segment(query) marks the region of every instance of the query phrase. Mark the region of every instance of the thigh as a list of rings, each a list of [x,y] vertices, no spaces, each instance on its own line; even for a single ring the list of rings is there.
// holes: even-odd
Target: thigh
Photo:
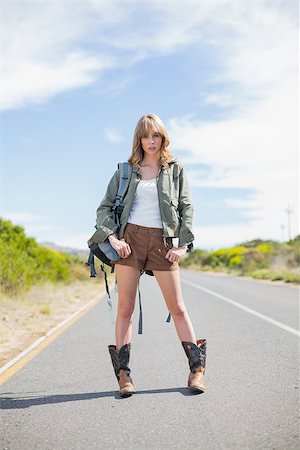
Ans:
[[[130,303],[134,306],[137,288],[140,275],[140,270],[136,268],[131,266],[119,265],[115,265],[115,267],[118,289],[118,304],[123,303]]]
[[[180,309],[185,309],[181,291],[181,287],[179,274],[179,270],[171,271],[157,271],[153,270],[154,275],[158,283],[164,297],[167,307],[172,315],[172,311]]]

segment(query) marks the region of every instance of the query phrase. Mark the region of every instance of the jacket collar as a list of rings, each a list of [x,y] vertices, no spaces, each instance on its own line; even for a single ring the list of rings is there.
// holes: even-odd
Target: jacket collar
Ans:
[[[132,166],[132,171],[136,173],[139,173],[140,171],[140,167],[136,165]],[[168,161],[169,167],[172,163],[173,164],[177,161],[174,159],[172,159]],[[161,167],[164,171],[164,169],[161,164]]]

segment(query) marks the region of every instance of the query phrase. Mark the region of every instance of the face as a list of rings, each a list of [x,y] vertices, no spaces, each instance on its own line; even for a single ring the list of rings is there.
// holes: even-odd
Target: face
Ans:
[[[141,138],[141,144],[143,149],[145,153],[149,154],[155,154],[159,153],[162,145],[162,138],[159,133],[156,132],[152,130],[153,131],[149,131],[148,135],[145,136]]]

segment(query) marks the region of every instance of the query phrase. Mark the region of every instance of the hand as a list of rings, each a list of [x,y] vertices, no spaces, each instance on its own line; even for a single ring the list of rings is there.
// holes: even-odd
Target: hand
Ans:
[[[167,259],[171,262],[178,262],[181,256],[185,254],[187,250],[187,246],[184,246],[176,248],[176,247],[171,248],[167,253],[165,257]]]
[[[123,237],[120,241],[115,235],[110,235],[108,238],[110,243],[115,250],[116,250],[118,254],[122,259],[126,259],[131,253],[131,249],[129,245],[129,244],[126,243],[124,238]]]

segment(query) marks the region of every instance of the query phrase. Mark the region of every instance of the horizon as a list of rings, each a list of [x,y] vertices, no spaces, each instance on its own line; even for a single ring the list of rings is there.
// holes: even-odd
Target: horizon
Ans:
[[[239,242],[229,247],[209,248],[194,247],[193,251],[194,250],[204,250],[210,252],[221,250],[223,248],[229,248],[242,246],[256,241],[267,242],[275,242],[281,244],[287,244],[292,241],[299,240],[300,238],[300,233],[289,240],[282,241],[278,240],[270,239],[262,239],[257,237],[247,241]],[[80,252],[84,252],[89,253],[89,247],[83,248],[79,248],[62,245],[60,245],[54,242],[48,241],[40,241],[36,240],[37,244],[44,247],[48,246],[53,249],[57,248],[57,252],[58,251],[64,252],[64,249],[68,254],[68,251]],[[15,224],[10,221],[13,226],[20,226],[22,227],[27,238],[35,238],[32,236],[28,235],[25,228],[18,224]],[[9,220],[8,218],[3,220]]]

